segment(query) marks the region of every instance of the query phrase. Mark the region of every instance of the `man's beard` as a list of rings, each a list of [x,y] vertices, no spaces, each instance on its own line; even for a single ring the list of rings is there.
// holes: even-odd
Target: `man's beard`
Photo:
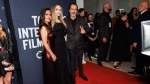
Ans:
[[[76,16],[76,14],[74,13],[69,14],[72,16]]]
[[[89,22],[93,22],[93,20],[89,20]]]
[[[108,9],[109,13],[111,13],[112,9],[110,9],[112,8]]]
[[[107,10],[110,12],[113,10],[111,8]]]

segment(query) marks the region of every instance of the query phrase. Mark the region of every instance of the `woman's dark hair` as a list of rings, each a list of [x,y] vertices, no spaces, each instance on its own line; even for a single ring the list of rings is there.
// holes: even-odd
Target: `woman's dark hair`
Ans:
[[[127,14],[126,12],[122,12],[120,16],[120,18],[121,18]]]
[[[130,14],[133,14],[134,9],[138,10],[137,9],[136,7],[133,7],[130,12]],[[137,13],[136,14],[137,16]]]
[[[116,10],[115,12],[116,14],[120,12],[120,10]]]
[[[68,8],[68,11],[70,9],[71,5],[76,5],[77,7],[77,11],[78,9],[78,5],[75,3],[71,3]]]
[[[85,9],[83,8],[81,8],[77,11],[80,13],[83,11],[85,11]]]
[[[94,17],[94,23],[97,23],[99,15],[100,15],[100,13],[96,13]]]
[[[86,16],[89,17],[89,15],[90,15],[94,16],[92,15],[94,14],[90,13]]]
[[[47,25],[45,22],[45,14],[47,10],[52,11],[48,8],[43,8],[42,10],[41,8],[40,15],[39,26],[39,30],[38,35],[39,33],[39,37],[41,40],[40,31],[43,25],[44,26],[46,27],[48,32],[51,30],[49,29],[52,29],[50,21]]]
[[[89,22],[88,18],[91,14],[93,17],[93,15],[94,14],[90,13],[87,15],[87,22]]]
[[[135,7],[133,7],[128,15],[128,19],[130,20],[134,19],[133,15],[133,11],[136,9],[137,11],[137,8]],[[137,16],[137,13],[136,14]]]

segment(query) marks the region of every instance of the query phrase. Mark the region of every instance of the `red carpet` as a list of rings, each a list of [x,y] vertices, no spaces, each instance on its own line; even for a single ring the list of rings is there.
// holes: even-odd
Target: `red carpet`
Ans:
[[[136,76],[133,76],[128,74],[124,72],[123,72],[113,69],[103,66],[99,66],[96,64],[89,62],[87,62],[87,63],[83,65],[84,69],[84,74],[87,76],[89,80],[87,81],[81,80],[83,79],[78,76],[78,70],[76,73],[77,77],[76,75],[76,84],[145,84],[140,77]]]

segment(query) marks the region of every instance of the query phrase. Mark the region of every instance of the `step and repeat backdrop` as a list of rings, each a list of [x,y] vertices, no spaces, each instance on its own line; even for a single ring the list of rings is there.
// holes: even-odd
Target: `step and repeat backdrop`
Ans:
[[[10,36],[12,39],[14,47],[14,51],[13,55],[16,60],[20,63],[20,69],[16,71],[18,72],[13,74],[13,84],[43,84],[43,80],[42,61],[41,51],[43,47],[41,40],[39,40],[38,31],[39,27],[38,29],[39,14],[41,9],[46,7],[50,8],[55,4],[60,4],[63,8],[64,16],[68,16],[68,8],[70,3],[74,3],[77,1],[75,0],[0,0],[0,8],[1,6],[0,13],[0,24],[2,24],[5,29],[9,32],[10,30]]]
[[[6,32],[7,32],[10,37],[11,37],[11,35],[7,22],[6,12],[5,7],[3,0],[0,0],[0,23],[3,27]],[[19,84],[18,75],[17,77],[17,72],[15,71],[12,77],[12,83],[15,84]]]
[[[0,0],[0,24],[2,24],[2,25],[8,33],[9,30],[6,19],[5,9],[3,0]]]

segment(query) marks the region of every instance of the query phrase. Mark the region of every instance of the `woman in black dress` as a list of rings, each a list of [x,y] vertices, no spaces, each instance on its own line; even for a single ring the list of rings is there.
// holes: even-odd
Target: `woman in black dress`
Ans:
[[[127,21],[127,14],[125,13],[121,13],[121,17],[116,23],[114,27],[113,34],[112,44],[111,47],[110,55],[109,59],[112,61],[114,61],[113,67],[114,66],[115,68],[119,68],[119,62],[128,61],[130,61],[131,60],[130,55],[130,47],[129,40],[130,30],[129,25]]]
[[[97,35],[96,36],[98,37],[98,28],[99,30],[98,25],[98,18],[100,14],[101,13],[96,13],[94,17],[94,25],[97,30],[96,33]],[[99,43],[97,38],[96,41],[96,54],[97,55],[93,56],[97,58],[98,56],[98,49]]]
[[[132,52],[133,48],[133,39],[132,41],[133,37],[133,32],[134,34],[133,30],[135,29],[136,20],[138,19],[137,8],[135,7],[133,7],[128,15],[128,22],[129,24],[132,28],[130,32],[130,40],[129,38],[130,42],[130,54]]]
[[[54,50],[55,50],[54,52],[57,58],[56,63],[57,79],[57,83],[60,84],[71,84],[71,82],[68,64],[67,57],[66,45],[64,36],[66,35],[66,24],[63,19],[63,15],[62,8],[59,4],[55,4],[52,8],[51,11],[52,9],[52,27],[54,31],[55,35],[55,42],[54,46],[55,46]]]
[[[43,8],[40,13],[39,29],[40,33],[40,39],[42,40],[44,47],[42,54],[43,68],[43,72],[44,84],[57,84],[56,82],[55,65],[56,57],[54,53],[54,33],[51,27],[50,20],[51,22],[51,12],[49,8]]]
[[[16,64],[15,66],[13,59],[12,58],[12,44],[11,40],[6,32],[6,30],[5,32],[1,24],[0,25],[0,53],[1,51],[0,56],[1,54],[0,59],[0,84],[11,84],[12,72],[15,68]],[[1,53],[5,51],[9,52],[8,53],[8,55],[5,55]]]

